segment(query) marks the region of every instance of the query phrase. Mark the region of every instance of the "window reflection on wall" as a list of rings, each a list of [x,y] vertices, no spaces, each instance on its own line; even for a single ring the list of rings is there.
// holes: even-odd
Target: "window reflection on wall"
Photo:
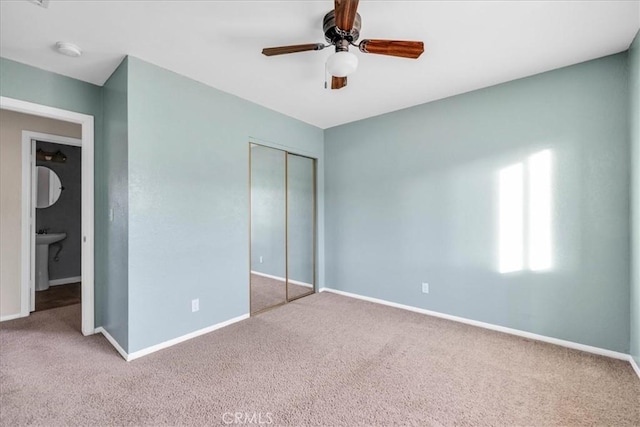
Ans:
[[[505,273],[522,270],[523,266],[523,219],[524,215],[523,205],[524,201],[523,196],[523,164],[519,163],[500,170],[499,176],[499,247],[500,253],[499,272]]]
[[[551,269],[552,265],[551,207],[552,193],[552,158],[550,150],[544,150],[528,157],[525,161],[511,165],[499,171],[499,240],[499,262],[498,269],[501,274],[525,270],[538,271]]]

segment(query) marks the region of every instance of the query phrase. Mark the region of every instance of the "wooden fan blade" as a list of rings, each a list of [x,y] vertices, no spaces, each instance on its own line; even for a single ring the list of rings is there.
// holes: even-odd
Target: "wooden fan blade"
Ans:
[[[308,44],[296,45],[284,46],[265,48],[262,50],[262,54],[269,56],[279,55],[286,54],[323,49],[325,46],[320,43],[315,44]]]
[[[347,84],[347,77],[338,77],[332,76],[331,87],[331,89],[340,89],[346,86]]]
[[[364,39],[359,44],[360,52],[385,55],[400,57],[416,59],[424,52],[424,44],[420,41],[407,41]]]
[[[350,32],[352,30],[354,22],[356,17],[359,0],[335,0],[334,3],[335,14],[335,18],[336,26],[340,29],[346,32]]]

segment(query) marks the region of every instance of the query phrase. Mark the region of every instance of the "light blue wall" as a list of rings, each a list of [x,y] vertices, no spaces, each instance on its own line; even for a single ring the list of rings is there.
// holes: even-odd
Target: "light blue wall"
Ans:
[[[629,59],[630,127],[630,136],[632,148],[632,255],[631,310],[631,326],[630,330],[631,342],[631,353],[640,367],[640,31],[636,36],[629,52]]]
[[[4,96],[86,114],[93,115],[97,122],[101,122],[101,87],[50,72],[0,57],[0,93]]]
[[[630,279],[629,222],[629,168],[627,54],[623,53],[326,130],[325,134],[326,176],[326,286],[364,295],[621,352],[629,352],[629,283]],[[498,171],[510,165],[525,161],[531,155],[547,148],[553,153],[552,194],[553,269],[546,272],[523,272],[504,274],[498,273]],[[421,294],[421,282],[430,282],[430,294]]]
[[[103,299],[107,270],[106,257],[106,247],[103,243],[107,233],[107,220],[105,207],[107,186],[104,180],[105,174],[103,159],[102,128],[102,89],[98,86],[36,68],[0,57],[0,94],[3,96],[77,112],[94,116],[95,174],[95,297],[95,327],[102,325]]]
[[[253,140],[319,158],[322,166],[323,134],[322,130],[137,59],[129,57],[128,151],[129,171],[129,351],[133,352],[249,312],[249,182],[248,141]],[[200,299],[200,312],[191,313],[191,299]]]
[[[128,205],[128,80],[127,61],[126,57],[103,86],[104,134],[104,143],[100,159],[103,166],[101,179],[96,180],[97,185],[106,187],[101,193],[107,199],[102,201],[109,219],[109,210],[113,209],[113,220],[108,220],[106,232],[100,244],[105,248],[106,264],[100,298],[103,303],[103,314],[102,325],[126,352],[128,348],[128,224],[129,220]]]

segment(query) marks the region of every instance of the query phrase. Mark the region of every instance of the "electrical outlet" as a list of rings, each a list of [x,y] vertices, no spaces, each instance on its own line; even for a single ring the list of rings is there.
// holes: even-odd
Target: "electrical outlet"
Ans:
[[[259,263],[263,263],[263,256],[260,256],[259,259]]]
[[[199,299],[194,299],[190,302],[192,302],[192,312],[196,312],[199,311]]]
[[[114,219],[114,210],[112,207],[109,211],[109,218],[112,223]]]
[[[430,293],[429,292],[429,283],[423,282],[422,285],[422,292],[426,294]]]

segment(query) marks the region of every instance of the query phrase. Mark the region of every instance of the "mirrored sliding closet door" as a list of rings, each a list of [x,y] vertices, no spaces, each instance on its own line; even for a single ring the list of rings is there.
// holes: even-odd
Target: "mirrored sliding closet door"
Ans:
[[[250,166],[251,208],[250,307],[252,315],[315,292],[315,244],[316,223],[315,159],[289,153],[285,151],[251,143],[250,148]]]
[[[287,295],[289,301],[314,292],[314,280],[315,272],[314,265],[315,255],[314,251],[315,243],[314,239],[315,233],[314,225],[315,219],[315,198],[314,194],[315,180],[314,160],[309,158],[291,154],[287,154]]]
[[[280,150],[254,144],[251,144],[250,154],[251,174],[251,271],[250,278],[251,292],[250,296],[251,314],[286,302],[286,153]]]

